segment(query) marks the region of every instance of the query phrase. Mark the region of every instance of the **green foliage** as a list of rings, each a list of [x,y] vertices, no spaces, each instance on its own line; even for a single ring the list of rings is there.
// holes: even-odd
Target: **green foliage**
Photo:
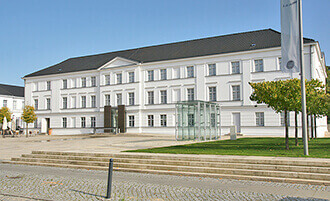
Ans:
[[[8,122],[12,121],[11,120],[11,117],[12,113],[10,111],[8,107],[2,107],[0,110],[0,123],[4,123],[3,122],[5,116]]]
[[[37,117],[34,111],[35,110],[33,106],[25,106],[25,108],[23,110],[22,117],[21,117],[24,122],[29,123],[33,123],[37,118]]]

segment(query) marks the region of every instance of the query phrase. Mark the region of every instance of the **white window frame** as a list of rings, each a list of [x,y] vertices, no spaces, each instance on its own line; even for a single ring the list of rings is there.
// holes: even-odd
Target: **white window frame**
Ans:
[[[68,107],[67,108],[68,104],[68,98],[67,97],[63,97],[62,100],[62,107],[63,109],[67,109]]]
[[[148,127],[154,127],[154,115],[149,115],[147,116],[148,120]]]
[[[116,96],[117,106],[120,105],[124,104],[122,102],[122,93],[117,93]]]
[[[104,74],[105,84],[106,86],[107,84],[107,86],[111,84],[110,76],[111,75],[107,74],[105,76]]]
[[[97,107],[96,104],[96,97],[97,96],[93,95],[91,97],[91,106],[92,108],[96,108]]]
[[[212,76],[216,76],[216,64],[214,63],[212,64],[208,64],[208,68],[209,74],[207,75]]]
[[[94,128],[96,127],[96,117],[91,117],[90,119],[91,123],[91,127]]]
[[[238,61],[234,61],[232,62],[231,63],[231,68],[232,74],[240,74],[240,62]]]
[[[83,88],[87,87],[87,81],[86,77],[82,77],[81,80],[81,87]]]
[[[160,93],[160,103],[163,104],[167,104],[167,90],[161,90]]]
[[[129,79],[129,83],[134,83],[135,81],[135,73],[133,70],[132,72],[128,72],[129,77],[128,75]]]
[[[255,59],[254,62],[255,72],[264,72],[264,64],[263,59]]]
[[[117,72],[116,77],[117,84],[122,84],[122,73],[118,73]]]
[[[135,122],[135,118],[134,115],[130,115],[128,116],[129,122],[129,127],[134,127],[135,125],[134,126]]]
[[[150,105],[154,104],[154,91],[149,91],[147,92],[148,98],[148,104]]]
[[[256,117],[256,126],[264,126],[265,125],[264,122],[264,112],[257,112],[255,113]]]
[[[87,106],[87,97],[85,96],[81,96],[81,108],[86,108]]]
[[[147,74],[148,78],[148,81],[154,81],[154,70],[148,70],[147,72],[148,76]]]
[[[190,101],[194,101],[195,99],[195,89],[193,88],[187,88],[187,100]]]
[[[167,115],[165,114],[161,114],[160,117],[160,126],[163,127],[167,127]]]
[[[91,79],[91,85],[92,87],[96,87],[97,86],[96,81],[96,76],[92,76]]]
[[[68,85],[67,79],[63,79],[62,83],[63,87],[62,85],[63,89],[67,89],[68,87],[67,83]]]
[[[167,80],[167,69],[160,69],[160,80]]]
[[[63,117],[62,120],[62,126],[63,128],[67,128],[67,117]]]
[[[234,85],[230,86],[232,87],[232,99],[233,101],[237,101],[241,100],[241,86],[239,85]]]
[[[81,128],[86,128],[86,117],[81,117]]]
[[[110,106],[111,104],[111,98],[110,94],[105,94],[104,98],[105,97],[104,101],[105,99],[104,105],[106,106]]]
[[[194,66],[188,66],[186,67],[187,73],[187,78],[193,78],[194,76]]]
[[[217,101],[217,91],[215,90],[217,90],[216,86],[210,86],[209,89],[209,101]]]
[[[135,93],[134,92],[130,92],[129,91],[128,96],[129,102],[128,100],[129,104],[130,105],[135,105]]]

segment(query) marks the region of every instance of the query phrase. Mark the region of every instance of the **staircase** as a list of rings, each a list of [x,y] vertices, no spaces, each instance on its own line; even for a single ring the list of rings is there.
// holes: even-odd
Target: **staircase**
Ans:
[[[192,155],[160,154],[130,153],[105,154],[101,153],[85,153],[63,152],[37,151],[33,151],[32,154],[25,154],[18,158],[14,158],[4,163],[32,165],[60,167],[97,170],[108,170],[109,159],[114,158],[114,170],[119,171],[164,174],[221,178],[282,182],[312,184],[330,186],[330,159],[300,158],[261,157],[237,156]]]

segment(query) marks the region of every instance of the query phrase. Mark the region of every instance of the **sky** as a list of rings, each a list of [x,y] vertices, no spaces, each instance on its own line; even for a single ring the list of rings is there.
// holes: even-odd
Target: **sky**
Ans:
[[[58,63],[69,58],[114,51],[167,43],[248,31],[271,28],[280,31],[280,0],[115,0],[0,0],[0,83],[24,86],[24,82],[21,78],[25,75]],[[322,50],[327,57],[330,53],[330,43],[329,38],[330,0],[303,0],[303,29],[304,37],[312,38],[319,41]]]

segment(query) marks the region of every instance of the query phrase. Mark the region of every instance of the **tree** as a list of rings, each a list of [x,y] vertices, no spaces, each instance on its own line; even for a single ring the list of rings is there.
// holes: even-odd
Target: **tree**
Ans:
[[[0,110],[0,122],[2,124],[5,116],[7,120],[9,122],[11,121],[11,117],[12,113],[10,111],[8,107],[2,107]]]
[[[34,111],[36,109],[32,106],[25,106],[23,110],[22,117],[22,119],[25,123],[26,121],[26,137],[28,137],[28,125],[29,123],[33,123],[37,118],[37,117]]]

